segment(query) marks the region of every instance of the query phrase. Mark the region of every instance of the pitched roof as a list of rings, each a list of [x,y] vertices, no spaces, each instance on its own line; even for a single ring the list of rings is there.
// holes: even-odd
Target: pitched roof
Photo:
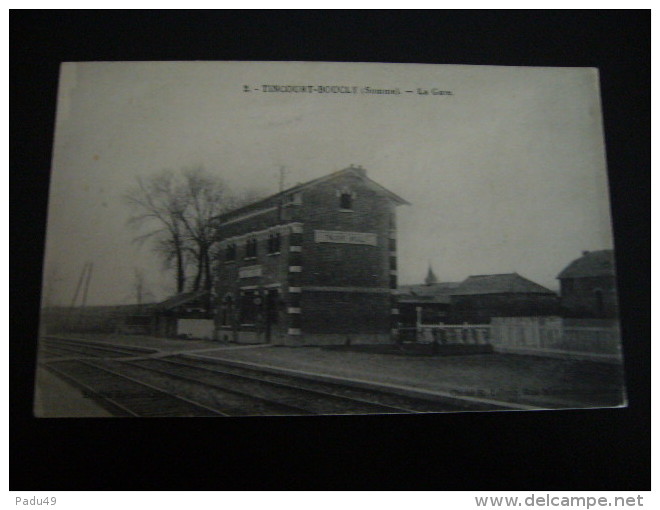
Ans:
[[[403,205],[410,205],[410,203],[371,179],[367,177],[365,169],[361,167],[356,167],[352,166],[303,183],[300,183],[290,188],[262,199],[220,215],[215,218],[220,219],[233,216],[238,213],[254,210],[274,204],[280,199],[288,194],[297,192],[314,185],[348,174],[354,175],[362,179],[367,185],[384,194],[398,204]]]
[[[451,295],[472,295],[495,294],[528,293],[533,294],[555,294],[554,292],[534,282],[523,277],[516,273],[508,274],[476,275],[469,277],[460,284]]]
[[[155,305],[155,308],[159,310],[169,310],[176,307],[206,296],[210,291],[206,290],[197,290],[199,291],[194,291],[177,294]]]
[[[613,276],[615,272],[614,250],[600,250],[598,251],[584,252],[581,257],[573,261],[565,268],[561,271],[557,277],[559,279],[581,277],[608,276]]]
[[[399,302],[417,302],[440,303],[449,303],[449,298],[452,293],[460,284],[460,282],[440,282],[432,284],[424,284],[404,285],[400,286],[397,293]]]

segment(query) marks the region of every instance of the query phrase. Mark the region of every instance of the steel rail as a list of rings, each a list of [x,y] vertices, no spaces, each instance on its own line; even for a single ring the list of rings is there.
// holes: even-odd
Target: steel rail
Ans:
[[[125,380],[129,381],[134,384],[148,388],[169,398],[179,400],[184,402],[191,406],[206,410],[221,416],[229,416],[218,409],[217,410],[199,402],[196,402],[180,395],[175,394],[163,389],[145,382],[126,375],[113,370],[88,361],[78,360],[72,361],[99,370],[104,371]],[[114,399],[100,395],[100,398],[109,400],[115,403]],[[53,368],[52,365],[46,365],[50,368]],[[99,394],[98,390],[93,393]]]
[[[253,375],[239,374],[202,366],[193,365],[188,363],[161,358],[156,360],[146,360],[134,362],[121,362],[140,366],[143,368],[153,370],[159,370],[152,367],[146,367],[138,364],[142,362],[160,362],[207,372],[214,374],[231,378],[248,380],[250,382],[256,382],[272,386],[304,393],[311,395],[346,403],[355,403],[385,410],[393,411],[397,413],[422,414],[426,412],[403,407],[380,403],[360,398],[337,394],[317,389],[307,388],[298,385],[264,379]],[[355,390],[349,386],[337,386],[342,389]],[[169,374],[179,377],[185,377],[165,371],[161,372]],[[211,386],[215,386],[222,389],[221,385],[213,385],[210,383],[203,383]],[[284,377],[295,380],[295,376],[287,376]],[[243,370],[239,368],[231,367],[238,370]],[[387,392],[379,392],[383,395]],[[241,390],[231,390],[237,392]]]
[[[143,366],[140,363],[144,361],[163,361],[160,359],[152,360],[126,361],[119,361],[124,365],[138,368],[188,382],[201,385],[216,390],[237,395],[270,405],[275,405],[287,408],[298,413],[305,414],[315,414],[304,408],[275,399],[257,396],[245,391],[240,390],[233,388],[228,388],[224,386],[204,381],[191,377],[152,367]],[[260,383],[265,381],[256,381]]]
[[[120,347],[107,347],[94,344],[86,344],[82,343],[78,344],[66,341],[52,340],[46,340],[44,343],[44,347],[51,347],[69,350],[69,352],[81,352],[81,350],[87,349],[92,351],[112,353],[120,355],[129,355],[148,354],[145,352],[133,350],[129,348],[125,349]],[[151,352],[152,354],[156,352]]]

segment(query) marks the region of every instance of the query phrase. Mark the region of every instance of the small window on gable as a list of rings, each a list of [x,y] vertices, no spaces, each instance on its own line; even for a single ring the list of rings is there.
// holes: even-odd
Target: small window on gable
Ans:
[[[342,192],[340,196],[340,209],[347,210],[352,210],[353,208],[353,197],[351,193],[347,192]]]

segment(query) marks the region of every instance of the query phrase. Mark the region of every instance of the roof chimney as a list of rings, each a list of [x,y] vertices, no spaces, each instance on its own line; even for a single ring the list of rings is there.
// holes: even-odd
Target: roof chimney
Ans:
[[[351,165],[351,167],[354,171],[355,170],[361,175],[366,177],[366,169],[365,169],[360,165],[356,165],[358,166]]]

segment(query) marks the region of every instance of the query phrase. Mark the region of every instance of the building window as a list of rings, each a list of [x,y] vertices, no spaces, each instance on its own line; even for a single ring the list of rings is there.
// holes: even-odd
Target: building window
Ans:
[[[269,235],[268,244],[268,254],[276,254],[280,252],[281,238],[281,234],[279,233]]]
[[[343,192],[340,196],[340,209],[345,210],[352,210],[353,206],[353,198],[351,193]]]
[[[390,230],[396,230],[396,221],[395,214],[392,212],[390,212],[388,216],[389,216],[389,226]]]
[[[256,258],[257,256],[258,251],[257,246],[257,240],[255,239],[251,239],[246,242],[246,253],[245,258]]]
[[[230,325],[232,319],[233,309],[233,298],[230,296],[226,296],[223,301],[221,307],[221,325],[224,326]]]
[[[226,248],[226,261],[234,261],[236,258],[236,245],[234,244],[228,244]]]

